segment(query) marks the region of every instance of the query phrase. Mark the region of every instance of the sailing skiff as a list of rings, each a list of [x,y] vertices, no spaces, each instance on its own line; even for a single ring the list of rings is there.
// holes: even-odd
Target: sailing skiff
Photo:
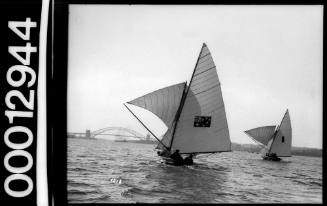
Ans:
[[[156,149],[160,151],[165,151],[170,154],[174,151],[179,150],[181,155],[192,154],[194,155],[206,153],[231,152],[231,143],[223,98],[221,88],[221,84],[218,78],[216,67],[213,60],[210,52],[206,44],[203,44],[199,55],[189,85],[185,82],[180,83],[163,88],[144,95],[126,103],[143,108],[151,112],[161,119],[165,123],[168,129],[160,140],[134,113],[125,103],[124,105],[133,115],[159,142]],[[163,155],[163,158],[169,159],[167,155]]]
[[[291,155],[292,135],[292,131],[290,117],[288,109],[287,109],[281,122],[277,129],[276,126],[268,126],[260,127],[245,131],[245,133],[249,136],[262,147],[261,153],[264,160],[280,161],[282,159],[279,157],[290,157]]]

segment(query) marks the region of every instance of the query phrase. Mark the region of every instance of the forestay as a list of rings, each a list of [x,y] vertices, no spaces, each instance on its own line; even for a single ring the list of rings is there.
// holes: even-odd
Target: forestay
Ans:
[[[171,126],[171,127],[168,128],[168,129],[161,140],[161,141],[165,146],[169,148],[171,139],[172,137],[174,125],[175,122],[173,122]],[[164,149],[164,146],[160,143],[159,142],[156,148],[156,149],[160,149],[160,150]]]
[[[282,157],[286,157],[291,156],[292,135],[292,131],[290,117],[288,110],[285,113],[285,114],[280,125],[277,133],[273,140],[273,141],[270,148],[269,153],[275,153],[277,156]]]
[[[216,67],[211,56],[210,52],[205,44],[203,45],[190,82],[189,89],[186,96],[185,102],[182,106],[181,114],[176,127],[171,146],[173,150],[179,149],[181,153],[203,153],[214,152],[231,151],[231,144],[223,99],[221,90],[221,86],[218,77]]]
[[[265,146],[267,145],[270,139],[272,139],[275,131],[276,126],[263,126],[265,127],[260,127],[245,131],[245,133],[255,140],[257,142]]]

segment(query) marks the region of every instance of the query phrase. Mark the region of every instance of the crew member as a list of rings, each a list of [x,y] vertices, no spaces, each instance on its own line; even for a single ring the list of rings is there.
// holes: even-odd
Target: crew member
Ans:
[[[170,158],[174,160],[174,164],[177,165],[183,165],[184,160],[183,159],[179,152],[178,148],[174,153],[170,155]]]
[[[193,158],[192,160],[193,156],[192,152],[189,156],[184,159],[184,164],[187,165],[193,165]]]

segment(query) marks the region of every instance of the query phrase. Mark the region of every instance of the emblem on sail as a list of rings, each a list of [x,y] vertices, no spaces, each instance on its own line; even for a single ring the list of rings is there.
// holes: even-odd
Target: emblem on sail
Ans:
[[[211,123],[211,116],[195,116],[194,125],[194,127],[210,127]]]
[[[287,157],[291,156],[292,135],[292,131],[290,117],[288,110],[287,110],[284,115],[283,119],[275,131],[276,126],[270,126],[260,127],[245,131],[245,133],[258,143],[258,144],[262,146],[263,148],[262,152],[264,152],[264,159],[275,160],[281,160],[277,157]]]
[[[165,148],[170,151],[178,149],[181,154],[196,153],[203,153],[224,152],[231,151],[231,145],[225,109],[222,95],[221,86],[218,77],[216,68],[209,50],[207,46],[203,44],[190,81],[188,86],[185,82],[160,89],[128,102],[129,103],[141,107],[150,111],[159,117],[166,125],[168,129],[161,140],[158,139],[159,143],[157,147],[159,149]],[[132,112],[126,105],[125,106]],[[133,115],[140,121],[134,114]]]

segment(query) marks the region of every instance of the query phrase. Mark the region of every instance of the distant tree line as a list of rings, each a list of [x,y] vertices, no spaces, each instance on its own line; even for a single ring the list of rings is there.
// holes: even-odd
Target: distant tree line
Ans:
[[[303,156],[322,157],[322,149],[311,148],[299,147],[292,147],[291,152],[292,150],[292,155]],[[251,144],[244,144],[232,143],[232,150],[237,151],[244,151],[254,153],[259,153],[261,149],[261,147],[257,145]]]

